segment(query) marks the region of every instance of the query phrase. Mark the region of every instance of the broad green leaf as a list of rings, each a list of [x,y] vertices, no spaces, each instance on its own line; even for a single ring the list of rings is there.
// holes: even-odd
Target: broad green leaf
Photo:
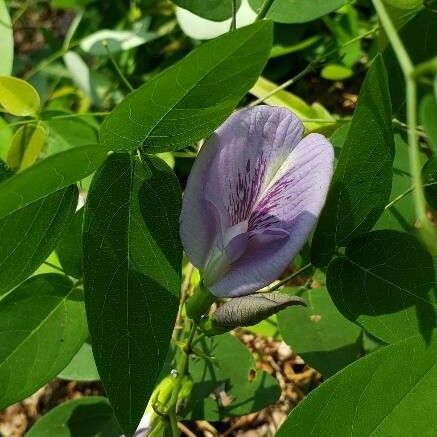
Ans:
[[[196,15],[214,21],[224,21],[232,16],[232,0],[216,1],[218,0],[203,0],[199,2],[198,0],[172,0],[175,4],[183,8],[188,10]],[[241,0],[236,0],[237,10],[241,4]]]
[[[250,91],[250,93],[258,98],[263,98],[265,103],[273,106],[284,107],[291,110],[303,120],[306,131],[311,132],[320,132],[326,134],[330,133],[336,127],[336,121],[328,111],[320,104],[316,102],[311,105],[307,104],[304,100],[288,91],[284,90],[280,90],[273,95],[269,96],[277,87],[278,85],[262,77],[260,77]],[[314,122],[311,119],[323,120],[323,122],[318,121]]]
[[[0,64],[0,75],[11,75],[12,70],[14,51],[13,31],[10,16],[4,0],[0,0],[0,51],[1,55]]]
[[[346,0],[314,0],[310,1],[306,0],[275,0],[267,13],[267,17],[277,22],[284,23],[302,23],[314,20],[327,14],[339,8],[348,2]],[[259,11],[265,0],[249,0],[249,2],[255,11]]]
[[[76,186],[70,186],[25,207],[7,216],[0,219],[0,295],[10,290],[24,280],[38,268],[53,250],[64,229],[72,218],[77,204],[78,192]],[[0,188],[11,179],[10,178],[0,184]]]
[[[4,108],[7,113],[18,116],[27,116],[36,114],[39,110],[40,106],[40,98],[37,92],[33,86],[24,80],[10,76],[0,76],[0,105]]]
[[[83,51],[94,55],[105,56],[122,51],[131,49],[137,47],[153,40],[159,37],[158,33],[149,31],[148,29],[150,25],[150,17],[139,22],[135,23],[133,30],[112,30],[106,29],[100,30],[86,37],[81,40],[80,46]]]
[[[412,235],[395,231],[375,231],[354,239],[346,249],[345,255],[332,260],[327,269],[327,288],[335,304],[345,317],[359,324],[373,335],[388,343],[394,342],[420,333],[426,337],[436,325],[437,298],[435,292],[437,286],[432,256],[421,245],[417,239]]]
[[[277,437],[306,437],[310,436],[325,437],[351,436],[356,437],[371,437],[404,436],[413,437],[432,436],[437,426],[437,416],[432,412],[437,401],[437,342],[435,338],[428,344],[417,336],[384,348],[359,360],[325,382],[296,407],[276,434]]]
[[[191,356],[189,364],[190,373],[194,380],[193,391],[182,414],[187,419],[202,419],[210,421],[222,420],[223,418],[244,415],[261,409],[276,402],[280,395],[280,389],[276,380],[271,376],[261,371],[256,372],[255,376],[250,374],[257,368],[251,352],[236,338],[228,333],[218,336],[200,339],[195,347],[208,357],[208,359]],[[226,404],[220,408],[221,403]]]
[[[46,142],[47,136],[46,130],[39,124],[37,125],[29,125],[21,126],[14,134],[11,141],[7,157],[7,163],[10,168],[16,171],[21,171],[31,166],[38,158]]]
[[[361,350],[361,328],[343,317],[334,305],[325,288],[310,290],[297,294],[307,302],[307,308],[301,308],[299,312],[288,309],[281,312],[277,316],[281,335],[284,341],[310,365],[327,377],[332,375],[352,362],[359,358]]]
[[[43,198],[84,178],[96,170],[108,154],[104,147],[97,145],[89,145],[72,149],[49,157],[41,161],[20,173],[15,175],[4,182],[0,186],[0,219],[33,203]]]
[[[72,281],[65,276],[57,274],[46,274],[32,277],[18,287],[0,301],[0,383],[2,387],[0,394],[0,409],[25,398],[56,376],[66,365],[80,348],[87,336],[87,330],[83,300],[83,292],[74,285]]]
[[[430,206],[435,210],[437,210],[437,155],[433,155],[425,165],[423,168],[422,173],[423,181],[426,186],[425,191],[426,198]]]
[[[427,135],[427,139],[430,146],[433,149],[434,153],[437,153],[437,101],[433,94],[427,94],[422,100],[420,106],[420,116],[421,122]]]
[[[56,252],[60,263],[65,273],[76,278],[81,278],[83,273],[82,268],[82,236],[83,214],[84,209],[83,208],[76,212],[73,218],[64,231],[56,247]]]
[[[42,417],[34,424],[26,435],[28,437],[119,437],[120,433],[119,427],[114,416],[112,409],[107,399],[103,397],[89,396],[65,402],[51,410]]]
[[[381,55],[377,56],[367,74],[361,89],[357,107],[336,167],[325,206],[318,223],[313,240],[311,256],[312,261],[316,266],[326,265],[332,256],[336,246],[344,246],[355,237],[370,230],[377,221],[389,200],[393,173],[394,145],[391,114],[386,72]]]
[[[409,21],[400,31],[400,36],[413,64],[417,65],[437,55],[437,44],[434,43],[437,39],[437,14],[431,10],[433,8],[424,8],[420,13]],[[384,58],[385,64],[390,75],[389,86],[393,110],[393,114],[397,119],[405,120],[405,106],[406,98],[404,77],[393,49],[389,46],[384,52]],[[419,98],[422,93],[422,87],[419,87]]]
[[[167,69],[133,92],[118,105],[105,120],[100,131],[100,138],[103,143],[114,150],[131,150],[144,145],[146,151],[153,153],[181,148],[208,135],[224,121],[255,82],[266,62],[271,48],[272,38],[272,22],[262,21],[229,33],[204,44],[192,52],[181,61]]]
[[[68,380],[81,381],[95,381],[100,379],[94,360],[91,344],[86,340],[71,361],[62,371],[58,376],[59,378]]]
[[[96,364],[107,394],[119,422],[126,434],[131,434],[135,431],[165,360],[178,308],[181,274],[182,251],[178,233],[181,196],[178,180],[168,167],[158,158],[143,156],[141,162],[128,154],[114,153],[109,156],[94,178],[88,195],[84,217],[83,237],[85,298],[88,321]]]

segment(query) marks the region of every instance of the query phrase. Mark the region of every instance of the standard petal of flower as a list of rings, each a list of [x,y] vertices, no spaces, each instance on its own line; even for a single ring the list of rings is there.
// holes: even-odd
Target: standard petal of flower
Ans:
[[[291,112],[283,108],[274,108],[267,106],[258,106],[235,112],[218,130],[203,147],[209,148],[215,146],[217,151],[205,188],[205,197],[215,204],[220,214],[222,225],[226,228],[233,226],[248,219],[252,209],[259,197],[275,176],[278,170],[294,148],[300,142],[303,132],[303,126],[299,119]]]
[[[250,294],[267,285],[280,276],[291,261],[298,253],[307,239],[323,207],[332,174],[334,154],[332,146],[326,138],[318,134],[310,134],[295,147],[262,194],[254,206],[248,224],[248,231],[251,235],[245,253],[233,264],[225,275],[211,287],[211,292],[218,296],[234,297]],[[268,245],[265,241],[272,241]]]

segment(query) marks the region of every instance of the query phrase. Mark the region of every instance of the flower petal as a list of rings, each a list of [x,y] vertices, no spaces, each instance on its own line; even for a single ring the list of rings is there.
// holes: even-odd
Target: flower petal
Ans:
[[[199,269],[203,269],[209,254],[212,246],[216,240],[217,234],[221,234],[221,227],[219,221],[219,215],[214,204],[204,198],[204,187],[207,182],[213,161],[217,151],[217,144],[211,142],[207,148],[203,146],[192,168],[184,194],[180,219],[180,234],[184,249],[193,264]]]
[[[250,207],[255,203],[259,193],[269,182],[292,149],[300,141],[303,131],[303,125],[295,115],[286,109],[266,106],[259,106],[254,108],[245,109],[235,112],[204,144],[193,166],[184,195],[181,214],[180,233],[185,251],[193,264],[200,269],[205,269],[213,244],[222,247],[226,232],[229,227],[238,223],[235,218],[250,214]],[[240,206],[235,205],[236,196],[245,196]],[[229,212],[234,206],[234,220]],[[250,184],[252,188],[252,197],[248,188]],[[245,183],[242,183],[241,177],[245,177]]]
[[[266,286],[279,277],[303,246],[316,222],[325,201],[333,169],[333,147],[324,136],[317,134],[309,134],[291,152],[253,208],[248,231],[254,237],[249,239],[246,251],[230,268],[223,278],[211,286],[210,290],[217,296],[232,297],[248,295]],[[268,244],[264,243],[269,234],[276,237]],[[277,238],[276,233],[288,234],[288,238]]]
[[[275,108],[263,105],[238,111],[231,116],[206,143],[204,147],[217,147],[217,152],[205,188],[205,197],[216,205],[220,215],[222,224],[227,228],[248,219],[251,211],[259,197],[275,176],[278,170],[301,139],[303,132],[303,126],[299,119],[291,112],[283,108]]]

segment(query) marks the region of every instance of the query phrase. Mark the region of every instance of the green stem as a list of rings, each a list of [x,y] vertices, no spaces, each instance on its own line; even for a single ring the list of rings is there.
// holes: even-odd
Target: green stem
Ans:
[[[62,48],[66,51],[68,51],[72,40],[75,33],[83,17],[84,12],[85,11],[82,10],[78,11],[73,20],[66,34]]]
[[[313,265],[310,263],[308,263],[297,271],[293,273],[285,278],[281,280],[273,286],[266,290],[266,293],[272,292],[276,290],[290,281],[301,274],[305,271],[309,269]]]
[[[236,20],[237,6],[236,1],[238,0],[231,0],[232,8],[232,18],[230,27],[230,31],[232,31],[236,30]]]
[[[256,20],[258,21],[264,18],[267,14],[270,8],[274,2],[276,0],[265,0],[257,16]]]
[[[426,202],[422,185],[420,154],[417,133],[417,85],[414,76],[415,68],[386,10],[382,0],[372,0],[383,28],[393,49],[401,68],[406,85],[406,109],[407,115],[409,154],[410,167],[413,183],[414,202],[416,215],[421,225],[421,230],[426,241],[432,241],[435,237],[435,230],[428,219],[426,211]]]
[[[111,53],[108,46],[108,42],[105,40],[103,40],[102,43],[103,46],[106,50],[111,63],[122,81],[131,92],[135,89],[133,87],[130,83],[124,74],[121,70]]]
[[[187,374],[189,357],[192,351],[192,347],[194,336],[196,332],[197,326],[196,324],[192,322],[188,336],[185,344],[181,351],[181,356],[177,366],[177,379],[174,386],[170,399],[167,405],[168,411],[168,415],[170,420],[173,436],[173,437],[177,437],[180,435],[179,431],[177,427],[177,404],[179,393],[181,389],[183,377]]]
[[[299,80],[315,68],[313,63],[309,63],[304,69],[295,76],[280,85],[267,94],[263,97],[256,100],[249,105],[250,107],[255,106],[263,102],[277,93],[282,90],[286,88],[294,83]]]

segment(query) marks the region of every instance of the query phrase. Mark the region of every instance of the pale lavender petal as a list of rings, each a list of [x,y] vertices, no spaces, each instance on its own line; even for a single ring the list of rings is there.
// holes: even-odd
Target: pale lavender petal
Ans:
[[[203,269],[207,258],[212,246],[215,242],[218,233],[221,233],[220,218],[215,206],[209,201],[205,199],[204,192],[205,183],[207,183],[213,161],[217,151],[217,145],[212,143],[207,147],[202,148],[194,164],[189,177],[182,204],[182,209],[180,219],[180,235],[185,250],[192,263],[198,268]]]
[[[241,110],[232,115],[205,144],[203,148],[216,148],[217,152],[205,187],[205,197],[215,204],[220,214],[222,225],[226,228],[248,219],[254,205],[263,191],[267,187],[286,158],[301,139],[303,132],[303,125],[295,115],[286,109],[266,106],[260,106],[252,108]]]
[[[291,152],[280,168],[278,168],[268,187],[259,197],[249,218],[248,226],[249,240],[244,254],[232,264],[226,274],[211,286],[211,291],[218,296],[232,297],[250,294],[267,285],[279,277],[303,246],[315,224],[325,200],[333,170],[333,147],[326,138],[318,134],[309,134]],[[266,245],[266,240],[272,241]]]

